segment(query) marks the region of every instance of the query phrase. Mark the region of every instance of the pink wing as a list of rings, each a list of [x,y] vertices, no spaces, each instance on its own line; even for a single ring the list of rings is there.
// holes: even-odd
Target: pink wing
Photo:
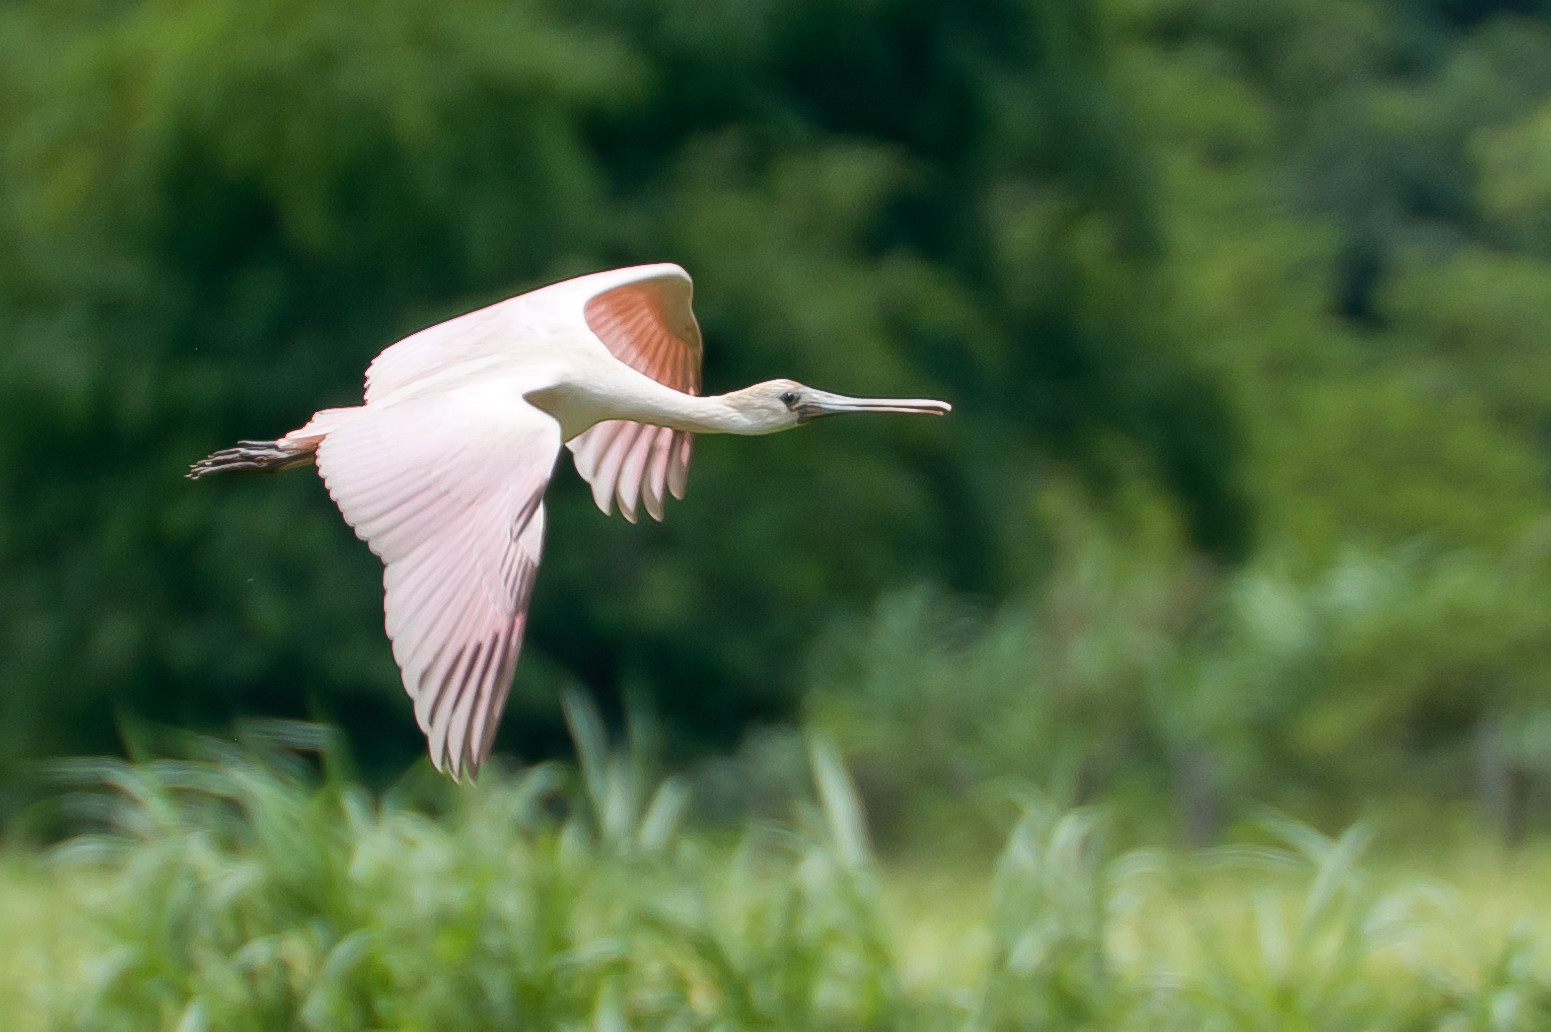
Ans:
[[[588,326],[616,357],[641,373],[683,393],[698,394],[701,388],[702,340],[691,306],[692,286],[689,277],[675,265],[643,267],[644,278],[607,289],[589,298],[583,309]],[[591,484],[596,505],[607,515],[616,499],[623,515],[634,523],[640,502],[654,519],[662,520],[666,494],[683,499],[694,436],[687,432],[613,419],[598,424],[568,442],[580,474]]]
[[[560,428],[553,419],[529,405],[492,393],[490,405],[460,394],[454,399],[436,394],[354,411],[353,417],[332,428],[319,447],[316,460],[321,476],[348,523],[384,562],[386,628],[420,727],[427,734],[432,761],[455,778],[475,775],[488,755],[510,687],[542,545],[544,518],[542,498],[560,447]]]

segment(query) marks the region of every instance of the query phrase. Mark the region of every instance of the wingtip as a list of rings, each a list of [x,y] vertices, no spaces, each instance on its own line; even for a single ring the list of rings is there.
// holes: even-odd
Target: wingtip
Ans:
[[[447,777],[456,784],[473,784],[477,779],[479,771],[479,764],[471,758],[459,755],[452,755],[449,750],[439,754],[433,751],[430,755],[433,766],[438,773]]]

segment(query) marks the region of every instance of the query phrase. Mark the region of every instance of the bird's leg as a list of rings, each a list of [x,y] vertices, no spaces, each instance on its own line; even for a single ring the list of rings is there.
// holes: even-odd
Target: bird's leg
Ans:
[[[239,441],[237,446],[218,451],[192,465],[186,476],[192,479],[198,479],[211,474],[238,471],[273,473],[312,464],[317,447],[322,440],[321,436],[301,439],[285,438],[269,441]]]

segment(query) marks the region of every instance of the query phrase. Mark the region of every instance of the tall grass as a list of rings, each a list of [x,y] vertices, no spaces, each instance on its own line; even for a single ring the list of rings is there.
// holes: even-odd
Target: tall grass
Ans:
[[[377,799],[335,774],[326,741],[315,729],[273,725],[240,747],[205,744],[195,760],[79,764],[72,773],[99,786],[78,801],[97,829],[61,845],[28,884],[53,896],[70,957],[33,920],[0,939],[0,968],[29,979],[4,1026],[102,1030],[309,1029],[1015,1030],[1532,1029],[1551,1027],[1551,976],[1543,924],[1516,940],[1468,947],[1471,916],[1445,888],[1377,888],[1360,863],[1368,835],[1361,826],[1332,841],[1288,820],[1268,822],[1266,847],[1194,854],[1113,850],[1096,811],[1057,809],[1027,790],[1012,793],[1013,826],[989,877],[965,873],[942,899],[876,860],[857,796],[835,750],[818,736],[808,740],[813,796],[788,820],[752,824],[731,841],[684,828],[684,786],[649,776],[632,751],[611,747],[595,711],[574,697],[567,703],[579,764],[492,773],[471,790],[412,783]],[[923,946],[903,947],[922,926],[938,930]]]

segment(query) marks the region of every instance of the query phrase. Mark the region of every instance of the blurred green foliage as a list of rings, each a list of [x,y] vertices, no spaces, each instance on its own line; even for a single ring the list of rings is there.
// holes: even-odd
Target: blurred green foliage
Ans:
[[[1171,824],[1199,843],[1217,841],[1229,822],[1274,799],[1310,819],[1333,823],[1397,797],[1457,800],[1493,790],[1478,781],[1493,763],[1513,768],[1539,799],[1547,777],[1547,714],[1539,674],[1551,643],[1551,557],[1521,554],[1505,559],[1408,547],[1385,553],[1349,551],[1306,578],[1270,560],[1250,563],[1218,584],[1194,566],[1139,565],[1111,541],[1080,549],[1081,562],[1057,572],[1036,600],[986,611],[921,588],[884,597],[869,617],[835,624],[815,647],[809,708],[816,723],[845,745],[882,826],[935,843],[992,778],[1037,782],[1066,805],[1103,798],[1129,817],[1128,825],[1167,836]],[[1495,714],[1508,728],[1501,741],[1481,742],[1483,714]],[[1159,816],[1160,789],[1177,805]]]
[[[840,389],[951,395],[973,412],[960,433],[891,424],[763,443],[707,442],[697,455],[695,497],[662,529],[609,526],[565,474],[555,492],[552,540],[512,726],[555,728],[553,685],[577,676],[607,692],[638,684],[691,733],[727,735],[746,714],[790,712],[795,667],[771,659],[795,650],[826,617],[903,578],[932,577],[972,591],[1009,592],[1036,574],[1044,555],[1027,508],[1052,459],[1118,478],[1140,460],[1177,491],[1199,540],[1226,554],[1240,550],[1248,528],[1220,391],[1144,317],[1159,265],[1148,153],[1133,153],[1097,14],[1086,5],[771,4],[719,15],[686,5],[655,13],[631,5],[296,3],[11,6],[4,16],[6,251],[19,256],[0,284],[7,347],[0,435],[7,447],[3,569],[11,590],[5,757],[105,742],[115,707],[181,721],[218,719],[233,710],[324,711],[362,728],[375,709],[404,724],[377,612],[375,564],[326,513],[326,499],[307,479],[195,489],[175,477],[185,462],[233,436],[283,432],[316,407],[356,397],[363,366],[385,343],[428,322],[558,276],[631,261],[677,260],[697,274],[713,389],[787,373]]]
[[[54,922],[0,942],[0,1003],[18,1024],[66,1030],[353,1028],[768,1029],[1466,1029],[1529,1032],[1551,1017],[1543,941],[1482,929],[1455,892],[1433,883],[1380,884],[1364,866],[1365,825],[1331,840],[1287,818],[1266,820],[1257,846],[1185,854],[1115,849],[1097,812],[1055,808],[1025,789],[1013,794],[1011,829],[985,884],[963,899],[934,892],[890,895],[911,882],[873,858],[855,789],[823,738],[810,741],[811,801],[798,821],[758,824],[723,844],[679,827],[674,816],[675,781],[655,782],[635,754],[610,748],[588,706],[571,701],[580,771],[544,764],[513,775],[497,771],[472,790],[434,786],[449,808],[432,818],[407,784],[375,801],[355,785],[315,776],[306,762],[274,745],[317,737],[312,728],[251,728],[246,749],[205,743],[194,759],[76,766],[84,792],[76,801],[96,829],[57,848],[29,894]],[[912,956],[910,932],[928,936],[928,952]]]
[[[42,755],[114,748],[118,718],[218,727],[240,712],[328,717],[348,729],[369,772],[396,772],[421,750],[381,629],[378,568],[306,475],[191,486],[178,477],[189,461],[236,438],[279,435],[322,406],[353,402],[371,356],[422,325],[562,276],[633,262],[678,261],[695,275],[712,391],[784,374],[839,391],[945,396],[958,406],[951,421],[836,423],[756,442],[709,438],[698,446],[690,496],[659,528],[605,520],[567,470],[553,485],[550,541],[502,747],[532,757],[563,746],[556,698],[565,684],[651,701],[675,756],[793,717],[805,695],[882,807],[1005,773],[1035,778],[1061,799],[1172,793],[1189,835],[1205,836],[1257,798],[1347,815],[1370,793],[1394,789],[1457,797],[1488,781],[1543,792],[1549,621],[1545,512],[1551,400],[1543,333],[1551,296],[1551,15],[1539,3],[1472,0],[754,0],[736,5],[534,0],[413,4],[383,0],[39,0],[0,7],[0,781]]]

